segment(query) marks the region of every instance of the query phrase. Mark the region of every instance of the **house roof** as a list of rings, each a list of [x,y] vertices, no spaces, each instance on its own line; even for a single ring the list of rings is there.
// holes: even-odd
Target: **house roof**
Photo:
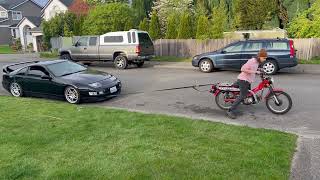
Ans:
[[[43,7],[34,0],[0,0],[0,6],[1,6],[6,9],[9,10],[14,9],[19,6],[29,1],[32,2],[38,6],[42,8]]]
[[[41,24],[41,17],[27,16],[26,16],[22,19],[21,19],[17,26],[21,26],[20,25],[25,19],[27,19],[37,27],[39,27]]]
[[[71,4],[72,6],[72,4],[74,0],[58,0],[67,7],[69,7]],[[43,7],[42,11],[44,11],[53,0],[48,0],[48,1],[44,7]]]

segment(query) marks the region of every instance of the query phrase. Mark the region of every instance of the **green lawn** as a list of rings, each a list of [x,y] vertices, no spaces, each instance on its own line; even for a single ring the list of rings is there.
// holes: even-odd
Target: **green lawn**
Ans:
[[[192,59],[190,58],[181,57],[169,56],[157,56],[151,60],[155,61],[170,62],[191,62]]]
[[[8,46],[10,45],[0,45],[0,54],[10,54],[14,53],[13,50]]]
[[[40,52],[40,58],[58,58],[59,55],[58,52],[54,51],[55,52]]]
[[[295,135],[270,130],[248,128],[203,121],[197,121],[189,119],[170,116],[146,114],[94,107],[70,105],[66,103],[36,99],[5,97],[0,97],[0,179],[152,179],[288,179],[296,141]]]
[[[320,57],[316,57],[314,58],[310,59],[312,60],[299,60],[299,63],[302,64],[320,64]]]

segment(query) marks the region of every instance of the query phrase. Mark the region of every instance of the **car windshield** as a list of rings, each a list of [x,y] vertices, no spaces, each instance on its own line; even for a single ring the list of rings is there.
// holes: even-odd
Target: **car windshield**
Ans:
[[[64,76],[72,74],[83,71],[87,70],[86,69],[86,68],[76,63],[75,63],[68,61],[63,61],[63,62],[52,64],[47,66],[47,67],[54,75],[58,77],[60,76]]]

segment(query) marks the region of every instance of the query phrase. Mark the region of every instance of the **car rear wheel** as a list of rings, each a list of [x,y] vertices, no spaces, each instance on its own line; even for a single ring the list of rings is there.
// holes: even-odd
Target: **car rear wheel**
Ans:
[[[278,71],[278,67],[276,62],[275,61],[267,60],[262,66],[264,70],[265,73],[269,75],[277,74],[275,73]]]
[[[214,68],[213,63],[210,59],[203,59],[205,60],[201,60],[199,64],[199,68],[201,72],[208,73],[212,72],[213,68]]]
[[[115,58],[114,63],[116,68],[121,69],[126,69],[128,66],[128,61],[127,57],[126,57],[122,55],[119,55]]]
[[[70,55],[68,54],[63,54],[59,57],[62,59],[68,60],[72,60]]]
[[[14,82],[15,83],[11,83],[10,88],[10,93],[15,97],[22,97],[23,95],[23,91],[21,87],[18,83]]]
[[[80,94],[78,90],[75,87],[69,86],[65,89],[64,94],[65,98],[67,101],[68,102],[72,104],[79,104],[80,100]]]

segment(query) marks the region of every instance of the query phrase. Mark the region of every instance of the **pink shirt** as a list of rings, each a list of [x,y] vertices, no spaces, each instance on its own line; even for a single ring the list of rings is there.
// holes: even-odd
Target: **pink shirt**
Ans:
[[[238,77],[239,80],[244,80],[249,82],[252,83],[255,81],[255,76],[257,72],[259,65],[259,63],[256,58],[252,58],[248,60],[247,63],[246,63],[242,66],[240,75]]]

